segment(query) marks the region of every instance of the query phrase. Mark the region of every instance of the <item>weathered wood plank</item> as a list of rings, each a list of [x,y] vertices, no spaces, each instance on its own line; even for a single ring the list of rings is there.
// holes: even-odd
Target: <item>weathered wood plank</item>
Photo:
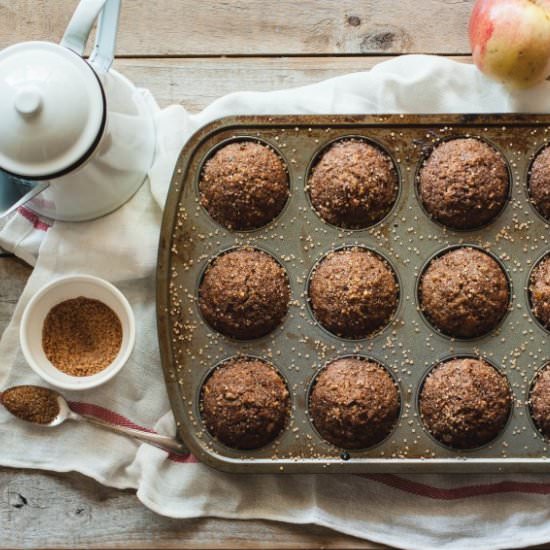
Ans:
[[[373,549],[383,547],[376,544],[339,534],[318,526],[298,526],[257,520],[239,521],[211,519],[176,520],[157,515],[140,504],[133,493],[104,487],[85,477],[74,473],[64,475],[44,473],[30,470],[20,471],[0,468],[0,524],[2,528],[0,548],[38,547],[43,548],[172,548],[243,548],[328,548]]]
[[[31,272],[31,268],[23,262],[14,257],[0,255],[0,337],[11,317],[16,304],[29,276]],[[0,254],[4,254],[1,248]]]
[[[256,55],[378,54],[414,52],[455,54],[469,52],[467,37],[467,22],[474,0],[403,0],[398,2],[394,0],[280,0],[273,2],[266,0],[199,2],[192,0],[131,0],[123,3],[117,54],[127,56]],[[24,39],[59,41],[78,0],[0,0],[0,48]]]
[[[266,91],[301,86],[348,73],[367,70],[391,57],[302,57],[300,58],[243,58],[161,59],[117,59],[114,66],[139,86],[149,88],[162,107],[174,103],[182,103],[189,111],[200,111],[215,99],[229,93],[241,90],[252,91]],[[454,56],[453,60],[470,61],[470,57]]]

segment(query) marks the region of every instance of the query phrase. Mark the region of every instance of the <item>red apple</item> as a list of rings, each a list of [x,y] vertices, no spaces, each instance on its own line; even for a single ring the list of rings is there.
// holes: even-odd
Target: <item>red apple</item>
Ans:
[[[477,0],[474,6],[469,25],[469,33],[474,62],[480,70],[488,76],[513,88],[525,88],[540,82],[550,75],[550,0]]]

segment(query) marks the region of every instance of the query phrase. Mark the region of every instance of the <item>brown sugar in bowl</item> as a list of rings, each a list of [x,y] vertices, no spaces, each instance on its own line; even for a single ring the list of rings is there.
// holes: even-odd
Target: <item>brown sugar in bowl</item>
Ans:
[[[54,280],[43,287],[33,296],[24,309],[20,327],[20,343],[23,354],[27,362],[34,371],[46,381],[56,387],[69,390],[81,390],[93,388],[105,383],[115,376],[123,367],[129,359],[135,343],[135,323],[133,311],[125,296],[113,285],[107,281],[90,275],[68,275]],[[120,322],[122,333],[119,351],[111,362],[96,373],[87,373],[82,376],[76,376],[62,371],[49,360],[43,345],[43,331],[46,318],[53,308],[62,303],[80,297],[100,302],[112,310]]]

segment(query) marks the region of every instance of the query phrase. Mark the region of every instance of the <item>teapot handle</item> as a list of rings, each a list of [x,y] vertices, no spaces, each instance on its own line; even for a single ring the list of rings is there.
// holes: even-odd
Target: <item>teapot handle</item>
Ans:
[[[101,72],[107,72],[111,66],[114,58],[114,54],[120,9],[121,0],[81,0],[72,17],[61,41],[61,45],[82,56],[91,30],[95,21],[99,15],[99,20],[94,47],[89,60],[91,64]]]

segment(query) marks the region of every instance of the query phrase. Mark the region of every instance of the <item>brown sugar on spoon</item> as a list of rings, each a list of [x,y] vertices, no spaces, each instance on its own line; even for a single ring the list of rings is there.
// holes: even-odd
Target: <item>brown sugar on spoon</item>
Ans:
[[[23,420],[40,424],[48,424],[52,422],[59,413],[60,408],[57,399],[56,394],[47,388],[34,386],[16,386],[3,391],[1,398],[1,402],[8,411],[15,416]]]
[[[120,349],[122,341],[122,327],[119,319],[113,310],[99,300],[82,297],[78,297],[59,303],[51,309],[45,319],[42,332],[42,344],[46,357],[56,368],[65,373],[74,376],[88,376],[96,374],[110,365],[116,357]]]

